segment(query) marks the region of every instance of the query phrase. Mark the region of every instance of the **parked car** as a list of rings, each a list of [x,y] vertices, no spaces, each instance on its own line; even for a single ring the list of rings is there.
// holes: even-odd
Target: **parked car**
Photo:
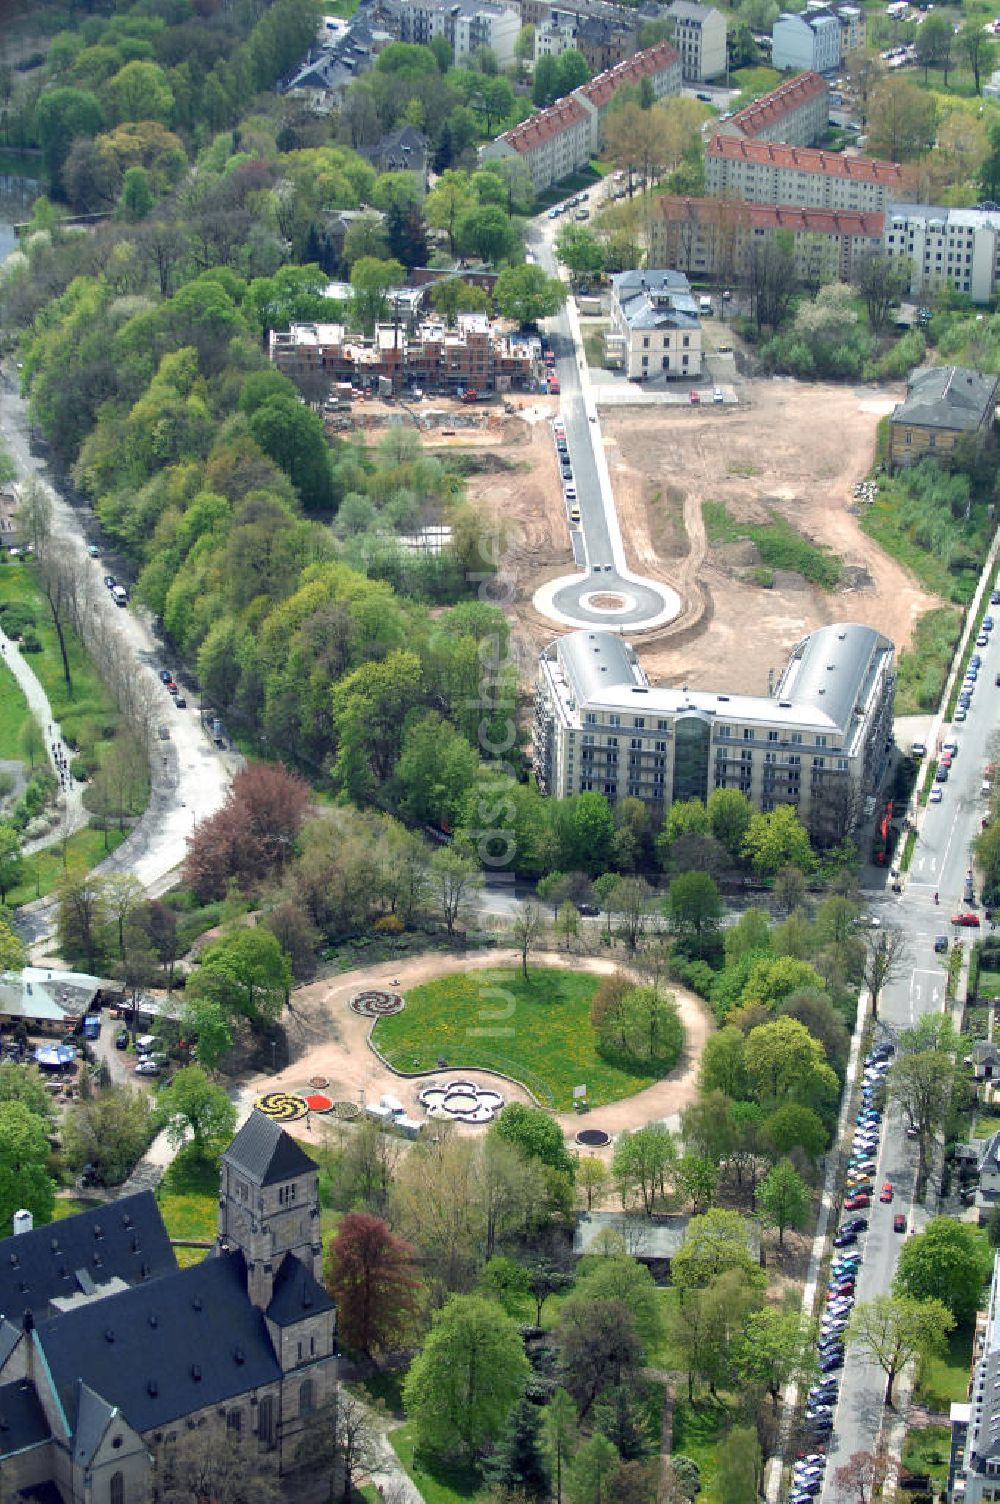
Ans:
[[[946,953],[948,949],[948,939],[947,935],[939,935],[935,937],[934,946],[934,951],[938,954]]]
[[[103,582],[105,586],[109,591],[115,588],[117,581],[113,575],[105,575]]]
[[[843,1231],[851,1231],[858,1232],[866,1230],[869,1226],[868,1219],[864,1217],[858,1217],[845,1224],[841,1229]]]
[[[931,788],[928,798],[930,804],[940,804],[943,800],[943,790],[940,785],[936,785]],[[956,719],[958,719],[958,714],[956,711]]]
[[[139,1061],[135,1068],[135,1073],[142,1075],[155,1076],[160,1073],[160,1065],[155,1061],[149,1058],[144,1058]]]
[[[980,927],[981,922],[979,915],[970,911],[953,914],[951,920],[953,925],[964,927]]]
[[[122,1028],[116,1034],[114,1043],[116,1049],[121,1050],[127,1049],[129,1038],[128,1028]]]
[[[833,1247],[840,1248],[855,1245],[857,1242],[857,1234],[853,1232],[841,1232],[836,1235],[833,1240]]]
[[[187,704],[186,698],[182,694],[178,694],[175,698],[174,701],[176,708],[181,709],[186,708]]]
[[[701,400],[700,392],[692,388],[689,393],[689,403],[692,405],[699,405]]]
[[[93,543],[88,546],[88,553],[91,558],[98,558],[100,553],[99,547]]]
[[[856,1210],[867,1209],[871,1204],[870,1195],[858,1192],[846,1198],[843,1203],[844,1210]]]

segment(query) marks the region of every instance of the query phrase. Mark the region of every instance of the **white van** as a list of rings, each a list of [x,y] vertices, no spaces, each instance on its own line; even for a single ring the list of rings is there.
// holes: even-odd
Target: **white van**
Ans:
[[[128,597],[127,590],[122,585],[115,585],[111,591],[112,598],[117,606],[124,607],[128,604]]]
[[[711,296],[706,295],[699,296],[699,309],[702,314],[706,313],[711,314],[713,308]]]

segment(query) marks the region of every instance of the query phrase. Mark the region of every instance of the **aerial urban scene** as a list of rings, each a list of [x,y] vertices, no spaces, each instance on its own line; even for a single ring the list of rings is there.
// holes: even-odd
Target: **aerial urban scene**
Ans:
[[[1000,295],[1000,14],[974,0],[157,0],[7,0],[0,8],[0,1504],[993,1504],[1000,1499]]]

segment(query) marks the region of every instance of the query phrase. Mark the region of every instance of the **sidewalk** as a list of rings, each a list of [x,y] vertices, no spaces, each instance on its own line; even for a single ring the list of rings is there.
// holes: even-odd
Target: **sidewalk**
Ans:
[[[73,753],[62,740],[58,723],[53,721],[52,709],[42,685],[14,641],[0,629],[0,653],[16,679],[35,719],[45,743],[47,757],[62,791],[55,803],[63,815],[55,828],[44,836],[26,843],[22,849],[27,856],[51,845],[89,824],[89,816],[83,804],[84,785],[76,781],[68,771]]]

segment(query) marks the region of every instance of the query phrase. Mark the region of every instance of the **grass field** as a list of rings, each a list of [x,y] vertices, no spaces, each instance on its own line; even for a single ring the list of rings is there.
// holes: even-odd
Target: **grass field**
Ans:
[[[672,1448],[674,1453],[690,1456],[699,1466],[702,1490],[698,1495],[699,1504],[715,1504],[719,1496],[715,1484],[718,1443],[734,1422],[733,1409],[720,1398],[704,1397],[689,1403],[685,1396],[677,1399],[674,1410]]]
[[[178,1154],[164,1175],[157,1194],[161,1214],[169,1236],[173,1238],[213,1240],[218,1230],[219,1167],[217,1157],[197,1155],[189,1145]]]
[[[453,1068],[496,1069],[525,1083],[543,1103],[562,1109],[571,1108],[573,1087],[586,1083],[589,1103],[596,1107],[635,1093],[651,1083],[655,1076],[629,1072],[604,1061],[597,1052],[596,1036],[588,1013],[599,979],[593,976],[529,967],[529,982],[512,969],[443,977],[407,992],[404,1012],[377,1022],[372,1041],[397,1069],[414,1073],[434,1068],[440,1056]]]
[[[0,760],[21,759],[19,739],[21,729],[30,714],[27,703],[13,674],[5,663],[0,663]]]
[[[401,1463],[423,1496],[426,1504],[455,1504],[472,1499],[482,1487],[482,1478],[479,1471],[467,1466],[450,1465],[435,1461],[432,1465],[425,1457],[415,1461],[412,1424],[408,1423],[390,1432],[389,1440]]]
[[[64,851],[61,842],[25,858],[20,883],[7,894],[7,904],[13,908],[50,893],[66,875],[78,877],[89,871],[125,839],[128,833],[111,830],[103,832],[86,828],[73,834],[66,843]]]
[[[924,613],[915,625],[912,647],[900,654],[897,663],[896,711],[900,716],[934,709],[940,700],[962,625],[962,613],[954,606],[943,606]]]
[[[795,571],[824,590],[833,589],[840,577],[840,562],[827,548],[812,543],[775,512],[771,512],[771,522],[764,524],[743,523],[734,518],[722,502],[704,501],[703,515],[709,543],[722,544],[749,538],[756,546],[762,563],[768,570],[781,569]]]
[[[941,1424],[907,1430],[902,1457],[903,1467],[914,1474],[930,1474],[935,1489],[943,1488],[947,1480],[950,1439],[950,1428]]]
[[[967,1399],[974,1333],[972,1325],[957,1326],[949,1336],[947,1348],[942,1356],[928,1359],[922,1364],[914,1394],[915,1400],[932,1411],[947,1413],[951,1402],[963,1402]]]
[[[0,570],[0,602],[19,601],[31,607],[35,614],[35,630],[42,644],[42,651],[28,655],[30,666],[45,689],[55,716],[62,723],[64,731],[73,734],[82,721],[95,718],[117,720],[117,713],[96,670],[79,641],[67,629],[66,638],[72,690],[66,686],[58,644],[47,605],[30,566],[8,564]]]

